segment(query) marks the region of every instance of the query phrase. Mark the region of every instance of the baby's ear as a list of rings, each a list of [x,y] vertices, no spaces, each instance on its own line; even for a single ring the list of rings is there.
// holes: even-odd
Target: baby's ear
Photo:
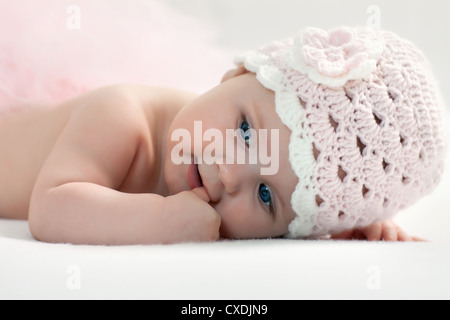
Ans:
[[[235,77],[248,73],[249,71],[245,69],[245,67],[241,65],[234,69],[232,69],[226,72],[221,81],[221,83],[222,83]]]

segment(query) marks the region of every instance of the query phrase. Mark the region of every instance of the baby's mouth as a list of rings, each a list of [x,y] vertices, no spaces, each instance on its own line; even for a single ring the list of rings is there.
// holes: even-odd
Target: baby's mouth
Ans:
[[[202,187],[203,187],[203,183],[202,178],[199,172],[197,163],[196,165],[193,163],[189,165],[188,172],[188,180],[189,186],[191,190],[195,188]]]
[[[203,185],[203,180],[201,175],[200,174],[199,170],[198,169],[198,164],[197,167],[197,171],[200,181],[202,187]]]
[[[196,168],[198,177],[200,181],[201,186],[203,186],[203,180],[198,167],[198,163],[196,166]]]

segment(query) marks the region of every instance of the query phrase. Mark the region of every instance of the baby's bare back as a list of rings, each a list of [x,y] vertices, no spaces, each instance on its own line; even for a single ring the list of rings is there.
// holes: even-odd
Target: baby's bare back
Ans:
[[[40,170],[66,123],[74,105],[70,100],[68,102],[52,107],[27,109],[0,115],[0,217],[16,219],[27,219],[29,202],[33,187]]]

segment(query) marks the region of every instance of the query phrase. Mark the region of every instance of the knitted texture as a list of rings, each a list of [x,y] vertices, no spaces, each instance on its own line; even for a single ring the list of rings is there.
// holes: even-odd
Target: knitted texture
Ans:
[[[289,145],[289,158],[292,168],[299,180],[291,198],[291,205],[297,216],[289,226],[287,237],[293,238],[331,234],[354,228],[359,228],[387,219],[432,191],[439,182],[443,170],[446,145],[440,112],[442,104],[427,62],[423,55],[412,43],[389,32],[360,28],[342,27],[328,32],[313,28],[305,29],[296,37],[273,43],[258,50],[248,52],[236,58],[235,62],[256,73],[259,81],[267,88],[275,92],[276,111],[282,121],[292,132]]]

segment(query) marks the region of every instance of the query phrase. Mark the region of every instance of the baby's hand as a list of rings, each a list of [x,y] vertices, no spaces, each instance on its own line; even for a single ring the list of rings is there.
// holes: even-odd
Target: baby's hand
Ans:
[[[392,220],[388,220],[381,223],[375,223],[364,228],[360,229],[355,229],[347,231],[337,234],[331,236],[331,239],[346,239],[376,241],[425,241],[425,240],[415,237],[410,236],[405,232]]]
[[[219,230],[221,222],[220,216],[209,203],[210,199],[203,186],[195,189],[181,192],[177,194],[167,197],[167,202],[165,211],[167,219],[174,219],[169,225],[174,227],[165,232],[174,234],[171,238],[175,242],[208,241],[214,241],[220,238]]]

